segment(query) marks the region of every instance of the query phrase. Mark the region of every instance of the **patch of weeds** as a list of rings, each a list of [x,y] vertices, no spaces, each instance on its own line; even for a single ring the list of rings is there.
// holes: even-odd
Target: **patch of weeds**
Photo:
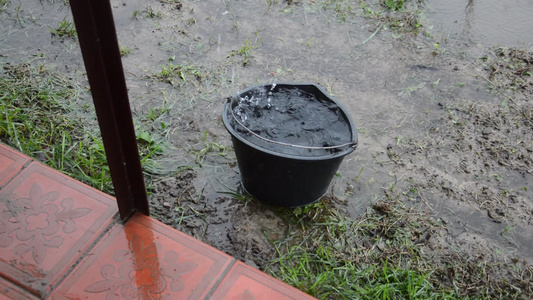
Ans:
[[[404,1],[402,0],[385,0],[384,3],[384,4],[389,10],[396,11],[404,9]]]
[[[389,0],[379,1],[380,4],[375,3],[375,1],[367,0],[361,0],[360,5],[364,16],[375,20],[396,32],[396,36],[399,33],[409,33],[409,32],[417,34],[422,25],[420,21],[420,15],[423,3],[423,1],[417,0]]]
[[[282,217],[295,227],[288,229],[292,234],[285,239],[273,242],[279,256],[267,266],[268,272],[315,297],[324,299],[454,299],[454,293],[448,289],[441,286],[421,260],[421,251],[415,249],[417,244],[425,243],[434,229],[423,214],[418,214],[404,206],[390,192],[389,196],[375,203],[365,216],[352,220],[338,211],[335,206],[335,199],[326,197],[319,202],[301,208],[280,210]]]
[[[144,117],[147,121],[154,122],[160,122],[161,128],[162,129],[164,130],[169,125],[162,121],[161,120],[162,117],[170,112],[172,107],[168,107],[167,104],[166,100],[165,100],[162,105],[163,106],[159,107],[149,108],[145,116]]]
[[[527,96],[533,94],[533,52],[525,50],[510,48],[504,48],[500,47],[493,50],[493,56],[491,60],[486,57],[483,59],[485,67],[488,73],[488,79],[495,89],[504,90],[509,90],[520,93]]]
[[[197,25],[197,20],[195,18],[191,18],[185,21],[185,22],[187,26]]]
[[[267,11],[271,9],[270,8],[278,4],[279,4],[279,0],[267,0],[267,4],[268,6]]]
[[[141,122],[145,128],[150,128],[147,130],[155,131],[160,135],[164,135],[164,134],[172,124],[171,125],[170,113],[174,105],[169,106],[167,100],[165,99],[162,104],[158,107],[150,107],[146,112],[140,119]]]
[[[126,46],[121,46],[120,49],[120,55],[122,56],[126,56],[132,52],[131,48],[130,48]]]
[[[426,82],[421,82],[416,85],[410,86],[398,93],[398,96],[401,97],[408,96],[412,94],[413,93],[415,93],[422,89],[426,86]]]
[[[251,45],[250,40],[247,38],[244,46],[237,50],[233,50],[227,55],[227,59],[228,58],[236,56],[240,56],[243,58],[242,65],[245,68],[248,64],[252,55],[252,51],[256,49],[258,45]]]
[[[253,196],[249,194],[241,188],[237,190],[234,190],[230,188],[226,187],[226,191],[220,191],[219,193],[228,195],[232,198],[237,200],[245,204],[245,205],[251,202],[257,202],[258,200]]]
[[[379,17],[378,13],[375,12],[375,8],[374,10],[366,1],[360,1],[360,7],[363,11],[363,16],[367,18],[376,19]]]
[[[54,36],[61,38],[70,37],[76,37],[77,35],[76,29],[74,25],[71,21],[67,20],[66,17],[58,24],[59,25],[55,28],[49,28],[50,33]]]
[[[437,56],[439,52],[439,48],[440,44],[439,43],[435,43],[433,44],[434,48],[434,51],[432,53],[433,56]]]
[[[150,7],[142,11],[136,10],[135,9],[132,13],[132,17],[135,19],[138,19],[144,17],[144,18],[155,19],[162,19],[163,15],[160,11],[156,11],[151,7]]]
[[[355,14],[352,6],[351,5],[351,1],[335,0],[328,0],[323,3],[324,7],[324,8],[332,10],[335,17],[338,20],[342,23],[345,23],[349,17],[353,17]]]
[[[532,286],[527,284],[533,277],[533,269],[525,263],[516,262],[504,272],[499,271],[501,267],[478,258],[474,259],[451,248],[442,248],[441,238],[447,232],[444,223],[410,205],[417,201],[422,201],[418,187],[412,184],[406,191],[397,191],[397,187],[391,184],[389,189],[384,190],[384,197],[375,202],[365,215],[353,220],[337,210],[334,201],[324,201],[296,209],[286,209],[281,213],[291,226],[287,237],[273,242],[278,256],[264,268],[273,275],[319,299],[462,299],[466,297],[499,298],[519,298],[521,294],[531,296]]]
[[[29,156],[33,157],[55,169],[106,193],[113,194],[113,188],[104,147],[97,128],[90,128],[84,125],[87,121],[80,116],[86,113],[73,108],[69,103],[76,100],[79,96],[75,83],[71,82],[48,70],[42,65],[38,67],[32,67],[28,63],[15,66],[6,65],[0,80],[0,140],[6,144]],[[150,125],[142,123],[137,129],[137,138],[142,166],[145,171],[155,173],[157,169],[157,156],[163,152],[164,148],[158,133],[152,135]],[[154,120],[148,124],[157,123],[156,112],[152,112],[147,119]]]
[[[448,136],[456,141],[455,146],[458,150],[467,152],[476,153],[476,155],[471,155],[472,159],[479,160],[479,169],[500,165],[511,169],[529,173],[533,173],[533,158],[531,154],[533,150],[533,133],[530,129],[533,125],[533,105],[526,102],[522,104],[516,102],[512,105],[502,106],[487,105],[470,102],[466,102],[452,106],[448,112],[451,131]],[[470,165],[477,165],[474,161]]]
[[[93,130],[86,128],[82,117],[76,117],[76,113],[67,104],[79,96],[74,84],[49,71],[43,65],[36,68],[25,63],[15,66],[4,65],[4,71],[0,79],[0,140],[6,144],[64,173],[107,193],[113,192],[111,179],[101,139],[98,134]]]
[[[162,19],[163,16],[161,12],[160,11],[156,11],[151,7],[150,7],[144,11],[144,15],[146,18],[155,19]]]
[[[6,10],[7,9],[8,1],[6,0],[0,0],[0,12],[2,12]]]
[[[283,281],[296,287],[319,299],[453,299],[454,295],[450,292],[440,292],[428,278],[429,274],[424,274],[410,268],[408,264],[403,265],[401,260],[393,266],[386,260],[380,265],[362,265],[355,261],[343,259],[336,250],[328,246],[320,245],[311,250],[298,246],[294,246],[285,251],[278,250],[280,257],[273,261],[281,266],[279,272]]]
[[[207,136],[207,131],[205,131],[203,141],[204,139],[204,147],[201,149],[197,151],[191,151],[191,152],[195,157],[195,161],[198,165],[202,166],[203,163],[205,159],[208,155],[215,155],[225,157],[227,154],[227,147],[224,146],[212,141],[208,141]]]
[[[505,264],[499,263],[489,263],[482,260],[470,260],[466,258],[458,253],[454,253],[443,259],[440,263],[443,267],[434,270],[433,276],[453,285],[457,295],[462,299],[530,299],[533,294],[533,287],[531,283],[533,279],[533,268],[524,261],[514,260]],[[502,269],[505,269],[507,274],[502,274]]]
[[[411,32],[417,34],[419,29],[422,25],[419,19],[419,15],[420,11],[406,11],[394,16],[391,15],[384,18],[387,23],[388,23],[390,28],[398,32],[402,33],[406,33]]]
[[[168,106],[168,103],[165,98],[160,107],[151,107],[139,117],[135,117],[137,139],[142,166],[144,171],[152,175],[166,175],[169,170],[165,170],[161,165],[159,161],[160,156],[164,154],[168,146],[166,142],[166,138],[173,125],[171,115],[171,110],[173,106]]]
[[[333,199],[329,197],[322,197],[319,201],[305,206],[294,208],[279,208],[278,212],[285,221],[298,226],[303,232],[318,224],[340,224],[340,218],[332,203]]]
[[[175,65],[169,62],[169,66],[161,66],[161,72],[157,74],[151,76],[157,79],[169,83],[174,86],[179,86],[185,83],[189,82],[194,84],[195,83],[189,79],[194,78],[197,82],[201,82],[203,78],[204,78],[208,75],[202,72],[198,66],[181,64],[179,65]]]
[[[139,147],[139,151],[142,158],[141,163],[145,162],[153,156],[159,154],[163,153],[163,147],[161,143],[157,139],[155,135],[145,130],[138,130],[137,134],[137,140]]]
[[[152,133],[146,130],[141,129],[137,129],[136,132],[137,143],[139,151],[141,165],[144,172],[148,174],[154,175],[163,175],[167,170],[163,170],[160,164],[157,159],[160,156],[164,153],[165,149],[164,143],[161,138],[157,133]],[[149,181],[148,186],[151,184]]]

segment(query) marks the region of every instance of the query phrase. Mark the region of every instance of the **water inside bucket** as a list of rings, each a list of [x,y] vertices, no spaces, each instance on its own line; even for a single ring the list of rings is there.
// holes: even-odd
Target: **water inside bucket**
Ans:
[[[310,156],[323,156],[346,149],[348,146],[326,149],[314,149],[324,147],[329,147],[348,144],[353,140],[349,122],[341,108],[329,98],[304,91],[296,87],[284,87],[273,85],[271,86],[260,87],[241,94],[232,100],[232,112],[238,123],[233,120],[232,125],[239,135],[251,142],[265,149],[284,154]],[[249,132],[251,131],[264,139],[262,139]]]

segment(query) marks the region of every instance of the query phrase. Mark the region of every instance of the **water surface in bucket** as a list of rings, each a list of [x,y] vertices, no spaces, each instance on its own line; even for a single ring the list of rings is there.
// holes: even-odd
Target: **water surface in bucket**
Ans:
[[[344,113],[338,105],[327,98],[318,96],[295,87],[282,87],[274,85],[258,88],[242,94],[234,99],[232,114],[238,121],[233,124],[236,131],[244,138],[263,148],[279,153],[294,155],[313,156],[321,156],[331,154],[347,148],[348,146],[333,148],[328,147],[350,144],[352,135],[349,123]]]

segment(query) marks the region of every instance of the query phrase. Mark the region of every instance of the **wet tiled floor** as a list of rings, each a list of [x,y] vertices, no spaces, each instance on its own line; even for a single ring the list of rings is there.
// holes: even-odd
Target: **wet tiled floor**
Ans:
[[[124,224],[119,221],[116,202],[114,198],[47,167],[5,146],[0,144],[0,299],[314,299],[306,294],[176,230],[144,215],[137,214]]]

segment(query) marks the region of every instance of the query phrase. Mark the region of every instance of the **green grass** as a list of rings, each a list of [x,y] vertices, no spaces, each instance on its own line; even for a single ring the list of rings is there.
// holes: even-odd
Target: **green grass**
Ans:
[[[386,0],[382,1],[368,0],[361,0],[359,5],[362,10],[363,16],[369,19],[375,20],[379,24],[378,27],[384,26],[385,28],[389,28],[394,32],[394,36],[399,37],[403,34],[408,33],[418,34],[419,31],[423,26],[420,19],[422,12],[423,1],[417,0]]]
[[[186,83],[194,83],[193,78],[198,82],[201,82],[204,77],[206,77],[206,74],[200,70],[200,67],[193,65],[182,64],[176,65],[169,63],[168,66],[163,65],[160,72],[152,75],[152,77],[164,82],[166,82],[174,86],[180,86]]]
[[[285,246],[281,244],[276,244],[276,249],[279,257],[271,262],[270,270],[272,274],[289,284],[306,292],[311,295],[320,299],[456,299],[452,291],[441,290],[437,284],[429,278],[431,273],[417,270],[409,267],[409,259],[404,263],[401,257],[391,259],[397,261],[393,264],[386,258],[378,258],[374,260],[362,259],[364,252],[346,254],[347,249],[337,247],[332,243],[324,241],[291,246]]]
[[[132,52],[131,48],[130,48],[126,46],[121,46],[120,49],[120,55],[122,56],[126,56]]]
[[[384,3],[387,8],[393,11],[398,10],[402,10],[404,7],[404,0],[385,0]]]
[[[0,0],[0,12],[2,12],[6,10],[7,9],[8,1],[6,0]]]
[[[156,11],[151,7],[149,7],[143,11],[134,10],[132,14],[133,18],[136,19],[143,17],[150,19],[162,19],[163,15],[160,11]]]
[[[247,66],[250,61],[250,59],[252,55],[253,50],[257,49],[257,45],[252,45],[249,40],[250,39],[246,39],[245,44],[244,46],[236,50],[231,51],[227,56],[228,58],[236,56],[240,56],[243,58],[242,65],[243,67]]]
[[[519,294],[508,289],[509,285],[487,277],[485,272],[494,271],[498,267],[485,265],[476,267],[472,262],[462,259],[459,255],[448,264],[433,266],[424,253],[423,243],[431,235],[439,235],[439,231],[445,230],[441,223],[429,216],[411,209],[400,201],[399,197],[410,195],[414,190],[395,192],[392,186],[384,198],[376,201],[363,217],[352,219],[337,211],[336,199],[325,197],[319,202],[303,207],[292,209],[279,209],[279,214],[288,224],[292,224],[285,238],[272,242],[278,255],[263,267],[270,274],[307,293],[320,299],[464,299],[470,297],[492,298],[496,295],[506,295],[512,298]],[[491,286],[483,291],[480,286]],[[519,285],[517,281],[513,279],[513,284]],[[452,268],[456,273],[449,273]]]
[[[207,131],[205,131],[203,140],[204,142],[204,147],[201,149],[196,151],[196,150],[191,151],[191,153],[195,158],[195,162],[200,166],[202,166],[204,161],[207,156],[212,155],[216,155],[226,157],[228,148],[224,146],[212,141],[208,141],[207,136]]]
[[[59,25],[55,28],[49,28],[50,33],[54,36],[61,37],[59,38],[69,37],[73,37],[77,36],[76,28],[72,22],[67,20],[66,17],[58,24]]]
[[[363,265],[351,260],[345,260],[333,247],[322,244],[313,249],[309,249],[299,246],[293,246],[285,251],[278,250],[280,257],[271,262],[279,265],[278,278],[291,285],[298,288],[319,299],[456,299],[453,293],[439,291],[433,283],[428,280],[429,274],[424,274],[412,269],[407,265],[402,265],[401,261],[396,265],[390,265],[386,259],[379,264]]]
[[[156,11],[151,7],[150,7],[144,11],[145,15],[146,18],[155,19],[161,19],[163,16],[161,12],[160,11]]]
[[[48,165],[96,188],[109,193],[112,193],[112,184],[101,139],[95,131],[86,130],[82,119],[71,115],[69,103],[79,97],[77,89],[69,82],[55,74],[48,71],[43,65],[36,68],[26,64],[14,66],[4,66],[4,73],[0,78],[0,141]]]
[[[445,235],[446,228],[439,220],[410,206],[420,193],[415,185],[402,190],[392,184],[362,217],[351,218],[337,210],[339,199],[324,197],[318,202],[302,207],[291,209],[278,209],[279,216],[290,226],[285,236],[276,241],[271,241],[277,255],[262,267],[273,276],[319,299],[521,299],[521,294],[531,294],[531,286],[527,283],[533,274],[521,261],[513,262],[513,271],[506,274],[504,279],[498,278],[501,265],[470,259],[454,249],[441,249],[438,255],[429,257],[425,254],[430,238]],[[440,247],[434,244],[430,247]]]
[[[354,10],[354,6],[351,5],[355,2],[339,0],[327,0],[329,1],[324,1],[324,5],[329,9],[332,11],[335,16],[336,19],[343,23],[347,21],[347,20],[355,15]]]
[[[104,192],[113,194],[113,188],[104,148],[96,123],[95,116],[92,106],[82,106],[70,104],[79,101],[81,88],[55,73],[46,69],[43,65],[36,67],[25,64],[14,66],[5,65],[3,74],[0,78],[0,141],[29,156],[41,161],[49,166]],[[150,109],[146,115],[138,118],[136,129],[141,163],[146,173],[159,173],[157,157],[163,153],[165,148],[162,136],[171,126],[163,120],[164,114],[168,114],[169,110],[164,103],[162,108]],[[92,125],[87,125],[87,120],[93,119]]]

